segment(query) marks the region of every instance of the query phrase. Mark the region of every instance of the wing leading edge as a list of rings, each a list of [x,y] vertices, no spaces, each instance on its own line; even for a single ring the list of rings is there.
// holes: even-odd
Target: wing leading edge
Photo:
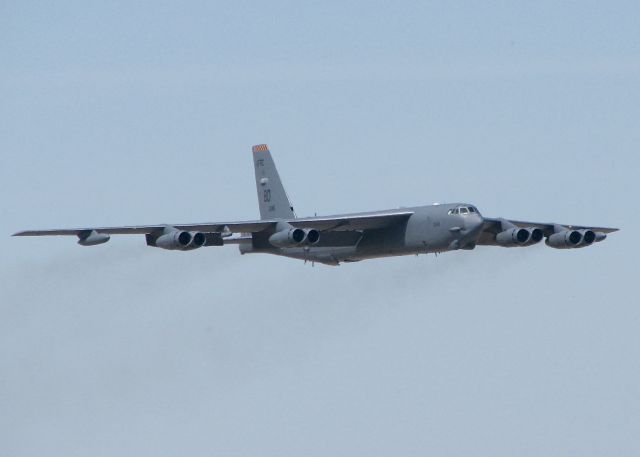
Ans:
[[[287,223],[296,228],[311,228],[323,231],[351,231],[389,227],[405,220],[414,213],[410,211],[403,211],[399,212],[363,213],[346,215],[313,217],[287,220],[278,219],[254,221],[222,222],[187,224],[164,224],[114,227],[98,227],[40,230],[29,230],[17,232],[12,236],[77,236],[92,231],[106,235],[147,234],[157,233],[168,227],[172,227],[178,230],[207,232],[212,233],[256,233],[275,228],[278,223]]]

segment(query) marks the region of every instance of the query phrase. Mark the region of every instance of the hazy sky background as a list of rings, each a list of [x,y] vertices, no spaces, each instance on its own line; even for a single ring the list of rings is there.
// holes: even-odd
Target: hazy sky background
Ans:
[[[640,301],[638,297],[638,249],[640,145],[640,7],[638,2],[94,2],[25,2],[0,3],[0,444],[0,456],[424,456],[639,456],[640,450]],[[79,248],[73,238],[16,239],[8,236],[20,229],[250,219],[258,217],[250,146],[268,142],[299,216],[456,201],[472,201],[487,216],[622,227],[604,243],[582,250],[479,248],[472,252],[378,260],[332,268],[269,256],[240,256],[234,246],[183,253],[146,248],[143,237],[115,237],[103,247]]]

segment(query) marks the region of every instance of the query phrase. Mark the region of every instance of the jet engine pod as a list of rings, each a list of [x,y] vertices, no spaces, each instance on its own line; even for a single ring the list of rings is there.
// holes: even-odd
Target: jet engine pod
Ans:
[[[576,247],[580,248],[589,246],[595,242],[600,242],[606,238],[606,234],[601,232],[595,232],[589,229],[579,231],[582,237],[580,244]]]
[[[583,235],[580,231],[574,230],[565,230],[558,232],[551,235],[547,238],[546,243],[550,247],[558,249],[562,249],[575,248],[579,246],[583,239]]]
[[[306,239],[307,243],[312,245],[318,243],[320,239],[320,233],[318,230],[314,229],[307,229],[306,232]]]
[[[289,247],[293,247],[301,244],[306,241],[308,235],[306,231],[302,229],[298,228],[291,228],[293,229],[284,230],[277,232],[273,234],[269,237],[269,243],[274,246],[282,248]]]
[[[580,232],[582,236],[582,240],[580,248],[581,247],[583,247],[591,245],[592,243],[596,241],[596,233],[591,230],[581,230]]]
[[[191,235],[191,242],[189,246],[189,248],[195,249],[204,246],[206,242],[206,236],[204,233],[198,232],[192,232]]]
[[[505,247],[509,247],[520,246],[524,245],[529,242],[532,237],[532,233],[528,229],[522,228],[512,228],[497,234],[495,239],[498,244]]]
[[[172,250],[187,250],[192,242],[193,235],[189,232],[176,230],[162,235],[155,240],[155,246],[163,249]]]
[[[544,236],[542,229],[535,227],[537,228],[532,228],[528,229],[530,232],[530,239],[528,243],[531,244],[536,244],[542,240]]]

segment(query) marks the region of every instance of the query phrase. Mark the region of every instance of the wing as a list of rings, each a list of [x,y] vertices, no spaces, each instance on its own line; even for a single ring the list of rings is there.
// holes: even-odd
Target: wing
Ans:
[[[97,227],[62,229],[38,230],[29,230],[17,232],[12,236],[32,236],[73,235],[80,236],[87,233],[94,232],[107,235],[128,234],[150,234],[157,233],[168,227],[172,227],[178,230],[191,231],[197,231],[207,233],[256,233],[275,228],[277,222],[286,222],[297,228],[312,228],[322,231],[332,230],[349,231],[382,228],[391,226],[406,220],[414,212],[408,211],[388,211],[375,213],[360,213],[343,215],[314,217],[286,220],[279,219],[232,222],[221,222],[186,224],[163,224],[115,227]]]
[[[17,232],[12,236],[40,236],[63,235],[79,235],[86,232],[95,231],[95,232],[109,235],[130,234],[149,234],[158,232],[163,230],[167,227],[173,227],[179,230],[209,232],[216,233],[228,231],[233,233],[238,232],[252,233],[262,231],[276,224],[272,221],[246,221],[244,222],[180,224],[163,224],[113,227],[97,227],[81,228],[38,230],[29,230]],[[229,230],[224,230],[226,226]]]
[[[495,240],[495,235],[504,230],[506,226],[510,224],[520,228],[538,228],[542,230],[545,237],[552,235],[555,231],[555,227],[561,226],[569,230],[591,230],[595,232],[610,233],[619,230],[618,228],[586,226],[568,224],[546,223],[511,220],[500,218],[485,218],[483,228],[476,244],[481,245],[498,245]]]

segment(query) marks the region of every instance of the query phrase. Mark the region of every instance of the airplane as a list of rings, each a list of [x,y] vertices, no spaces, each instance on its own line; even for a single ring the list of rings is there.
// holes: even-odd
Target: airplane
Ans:
[[[570,249],[583,248],[604,240],[608,234],[619,229],[614,228],[531,222],[483,217],[475,205],[464,203],[436,204],[370,212],[298,218],[283,186],[268,146],[262,143],[252,147],[260,220],[185,224],[160,224],[152,225],[20,231],[12,236],[33,236],[66,235],[77,236],[79,246],[93,246],[108,242],[111,235],[130,234],[144,234],[148,246],[169,250],[188,251],[208,246],[238,245],[241,254],[265,253],[334,266],[345,263],[384,257],[433,253],[437,254],[455,250],[473,250],[477,246],[530,247],[544,239],[547,246],[558,249]]]

